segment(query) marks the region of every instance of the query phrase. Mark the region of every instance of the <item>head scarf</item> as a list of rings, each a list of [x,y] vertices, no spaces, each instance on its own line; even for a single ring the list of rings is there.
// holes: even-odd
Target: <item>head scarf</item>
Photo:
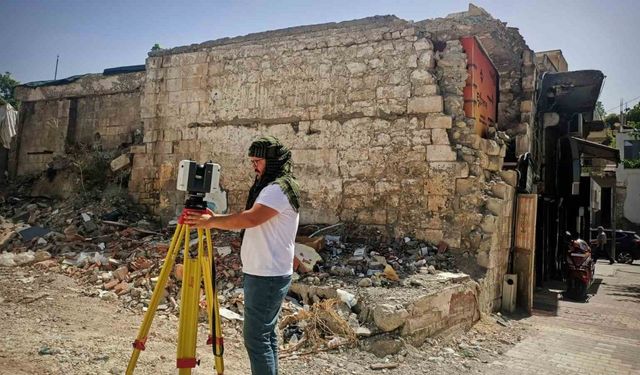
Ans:
[[[256,177],[253,185],[250,190],[246,205],[246,209],[250,209],[255,202],[261,190],[265,187],[271,184],[278,184],[288,199],[290,204],[296,212],[299,210],[299,201],[300,193],[299,186],[292,172],[292,168],[291,151],[276,138],[271,136],[259,138],[251,144],[248,154],[251,157],[264,158],[266,161],[266,166],[263,174],[260,178]]]

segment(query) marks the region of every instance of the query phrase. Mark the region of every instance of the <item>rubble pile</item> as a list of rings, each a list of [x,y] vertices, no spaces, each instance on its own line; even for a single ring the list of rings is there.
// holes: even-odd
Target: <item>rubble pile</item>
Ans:
[[[64,273],[79,280],[86,286],[85,293],[107,301],[117,301],[127,308],[140,311],[147,309],[177,223],[173,221],[163,228],[143,211],[130,204],[125,190],[114,187],[79,195],[63,201],[42,197],[30,197],[24,184],[21,191],[1,197],[0,212],[0,266],[32,265],[38,269]],[[355,345],[360,339],[390,332],[377,326],[358,301],[358,289],[396,287],[416,288],[425,286],[410,277],[414,274],[436,275],[441,272],[458,271],[446,243],[433,244],[408,237],[384,240],[374,235],[366,235],[339,225],[340,231],[322,236],[301,236],[296,239],[293,282],[290,295],[283,306],[283,318],[280,325],[283,341],[283,354],[288,355]],[[241,242],[238,233],[214,231],[216,281],[222,316],[228,320],[241,321],[244,303],[239,252]],[[158,307],[158,314],[178,314],[180,290],[183,273],[181,248]],[[191,248],[197,247],[197,233],[192,231],[190,241]],[[206,306],[203,295],[201,305]]]
[[[345,346],[352,346],[360,340],[378,340],[381,335],[393,341],[392,337],[397,328],[403,325],[408,316],[399,314],[395,305],[384,304],[379,301],[366,301],[364,290],[379,288],[393,293],[394,288],[415,289],[405,301],[408,302],[423,289],[434,290],[429,283],[442,284],[446,278],[438,279],[438,275],[459,275],[453,255],[447,252],[448,246],[443,241],[436,245],[406,237],[398,239],[383,239],[372,236],[354,236],[355,231],[343,230],[341,235],[298,237],[296,242],[293,281],[280,325],[284,347],[283,353],[293,355]],[[397,321],[394,327],[389,327],[389,322]],[[363,342],[366,350],[370,345]],[[431,281],[425,282],[425,277]]]
[[[127,308],[146,310],[176,226],[172,221],[166,229],[160,229],[151,217],[135,207],[129,206],[126,199],[105,199],[101,201],[69,200],[62,202],[48,199],[8,196],[0,206],[0,266],[33,265],[37,268],[62,272],[79,280],[90,287],[87,293],[108,301],[120,300]],[[224,311],[225,315],[235,317],[233,310],[242,312],[242,293],[234,292],[241,284],[241,268],[238,252],[240,243],[235,233],[214,233],[214,244],[219,242],[228,246],[216,246],[216,263],[218,287],[221,301],[233,309]],[[182,256],[180,251],[158,310],[162,312],[177,312],[182,271]],[[197,246],[197,232],[191,233],[191,246]]]
[[[398,282],[410,275],[419,272],[427,272],[435,275],[438,271],[459,272],[453,255],[447,252],[449,246],[442,241],[436,245],[406,237],[398,239],[378,240],[371,241],[363,240],[341,241],[342,236],[326,235],[318,238],[298,237],[296,248],[294,270],[298,273],[294,277],[309,278],[312,284],[316,284],[330,276],[338,277],[344,280],[349,280],[362,287],[373,286],[384,286],[394,282]]]

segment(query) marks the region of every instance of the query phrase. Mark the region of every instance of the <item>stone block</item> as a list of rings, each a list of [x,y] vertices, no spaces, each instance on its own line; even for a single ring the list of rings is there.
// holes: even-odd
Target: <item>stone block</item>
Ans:
[[[481,143],[480,141],[482,151],[486,153],[487,155],[492,156],[496,156],[500,154],[500,147],[495,140],[489,139],[481,139]]]
[[[425,39],[420,39],[413,43],[415,51],[429,50],[433,50],[433,45],[431,41],[431,40],[424,38]]]
[[[487,268],[489,267],[489,252],[487,251],[478,251],[477,255],[476,256],[476,261],[478,265],[482,267]]]
[[[427,145],[427,161],[455,161],[457,157],[456,152],[452,150],[451,146],[445,145]]]
[[[491,185],[491,191],[494,196],[500,199],[507,199],[509,195],[508,194],[508,189],[511,189],[508,185],[503,182],[499,182]]]
[[[112,160],[110,164],[111,170],[115,172],[121,169],[122,169],[130,164],[130,156],[127,154],[123,154],[118,157]]]
[[[490,215],[485,215],[482,220],[481,224],[481,228],[484,232],[489,233],[495,233],[497,229],[497,223],[498,219],[496,216]]]
[[[397,85],[395,86],[388,86],[378,87],[376,90],[376,99],[399,99],[408,98],[410,95],[410,85]]]
[[[166,141],[178,141],[182,139],[181,135],[181,131],[176,129],[165,129],[163,132],[163,140]]]
[[[412,96],[418,97],[423,96],[431,96],[440,94],[439,86],[435,84],[415,84],[413,85],[412,86]]]
[[[166,71],[166,78],[169,79],[174,79],[181,78],[182,71],[180,67],[178,66],[171,66],[173,67],[169,67]]]
[[[500,171],[500,175],[503,180],[508,184],[513,187],[517,186],[518,176],[516,171],[512,170],[507,170],[503,171]]]
[[[144,143],[155,142],[159,140],[161,138],[162,134],[162,130],[153,130],[151,131],[147,131],[144,133],[143,140]]]
[[[208,75],[211,76],[218,76],[224,74],[225,68],[225,64],[222,62],[216,62],[218,61],[209,63]]]
[[[421,114],[443,112],[443,102],[441,96],[431,96],[429,97],[417,97],[408,99],[407,112],[414,114]]]
[[[368,209],[359,212],[357,216],[357,220],[361,223],[367,225],[383,225],[387,224],[387,214],[385,209],[378,209],[374,210]]]
[[[410,139],[409,139],[414,146],[422,146],[431,144],[431,130],[429,129],[417,129],[419,130],[415,130],[410,133],[411,134]]]
[[[394,181],[386,181],[382,180],[384,181],[376,181],[375,184],[375,193],[378,194],[383,194],[396,193],[401,191],[401,187],[400,184]]]
[[[200,113],[200,106],[198,102],[194,101],[195,102],[181,103],[180,103],[178,108],[179,108],[178,112],[179,116],[189,118],[196,118]]]
[[[443,241],[451,247],[454,248],[460,248],[461,244],[461,237],[462,237],[460,232],[455,230],[453,231],[449,231],[445,232],[444,237],[442,240]]]
[[[476,180],[472,178],[458,178],[460,179],[456,179],[456,194],[460,196],[464,196],[469,194],[476,189],[478,185]]]
[[[412,72],[410,77],[411,81],[415,85],[426,85],[435,84],[436,80],[432,73],[427,70],[421,69],[417,69]]]
[[[339,151],[339,159],[342,161],[364,161],[369,159],[369,149],[348,148],[348,149]]]
[[[172,154],[173,152],[173,142],[171,142],[159,141],[154,144],[152,152],[156,154]]]
[[[523,100],[520,104],[520,111],[523,112],[532,112],[533,110],[533,101],[531,100]]]
[[[169,92],[181,91],[182,89],[182,79],[178,78],[173,78],[175,79],[168,79],[166,82],[166,90]]]
[[[487,170],[492,171],[499,171],[502,169],[503,161],[504,163],[504,158],[499,156],[490,156],[488,159],[488,164],[486,167]]]
[[[418,56],[416,55],[409,55],[406,60],[406,65],[404,65],[408,68],[417,68],[418,66]]]
[[[355,181],[345,181],[343,184],[343,192],[345,196],[372,196],[374,191],[374,187],[373,182]]]
[[[469,165],[465,162],[433,162],[429,164],[430,170],[430,175],[444,175],[450,178],[465,178],[469,176]]]
[[[143,145],[135,145],[131,146],[130,151],[131,154],[138,154],[145,153],[146,151],[146,147],[143,143]]]
[[[437,145],[450,145],[449,137],[447,131],[444,129],[437,128],[431,130],[431,138],[432,144]]]
[[[402,307],[400,307],[388,304],[377,304],[373,310],[373,318],[375,325],[384,332],[389,332],[401,327],[409,316],[408,311]]]
[[[443,240],[444,236],[444,232],[441,230],[430,229],[426,229],[418,232],[422,234],[421,239],[428,241],[432,243],[437,243]]]
[[[423,69],[433,69],[435,66],[435,61],[434,54],[433,50],[428,50],[426,51],[421,53],[419,57],[418,58],[418,66]]]
[[[452,127],[452,120],[451,116],[441,115],[434,115],[428,116],[424,119],[425,128],[430,129],[448,129]]]
[[[428,198],[428,210],[434,212],[439,212],[446,208],[449,196],[445,195],[429,195]]]
[[[363,74],[368,69],[366,64],[358,62],[349,62],[351,63],[347,63],[347,68],[350,73],[355,76],[358,76]]]
[[[507,214],[505,211],[505,205],[503,200],[497,198],[489,197],[486,202],[486,206],[489,211],[493,214],[497,216],[502,216]]]
[[[429,177],[425,181],[425,193],[431,196],[432,194],[441,195],[446,195],[453,194],[455,187],[454,181],[455,177],[452,173],[441,172],[439,173],[430,173]]]
[[[189,90],[190,89],[200,89],[202,84],[202,78],[199,76],[195,76],[193,77],[187,77],[182,79],[182,82],[181,89]]]

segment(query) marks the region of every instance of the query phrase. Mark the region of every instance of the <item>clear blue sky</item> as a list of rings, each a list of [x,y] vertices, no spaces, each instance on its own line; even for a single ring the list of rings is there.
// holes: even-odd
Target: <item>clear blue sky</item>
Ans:
[[[214,39],[294,26],[349,20],[375,15],[393,14],[404,19],[417,21],[466,10],[469,1],[448,0],[373,0],[359,1],[340,0],[202,1],[42,0],[0,0],[0,72],[8,71],[21,82],[53,79],[56,55],[60,55],[58,78],[84,73],[101,72],[104,68],[144,63],[147,52],[154,43],[160,43],[162,47],[175,47]],[[632,0],[535,0],[493,0],[476,0],[476,4],[511,26],[518,27],[530,47],[535,51],[562,49],[571,70],[600,69],[607,77],[601,98],[607,110],[617,111],[621,97],[627,101],[640,96],[640,1]]]

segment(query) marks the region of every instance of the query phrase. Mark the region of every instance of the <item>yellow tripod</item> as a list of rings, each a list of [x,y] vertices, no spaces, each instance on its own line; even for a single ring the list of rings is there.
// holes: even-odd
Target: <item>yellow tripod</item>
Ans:
[[[209,325],[209,337],[206,344],[212,344],[217,374],[222,375],[224,371],[223,353],[224,349],[217,292],[215,286],[215,267],[213,261],[213,248],[210,230],[197,229],[198,233],[197,254],[191,253],[189,248],[190,240],[190,226],[183,223],[187,214],[193,212],[201,214],[207,212],[201,207],[195,208],[184,208],[179,220],[146,313],[136,339],[133,343],[133,351],[128,364],[126,375],[132,375],[141,351],[145,350],[148,335],[154,316],[181,245],[184,241],[184,268],[181,293],[179,325],[176,363],[179,375],[190,375],[192,370],[200,362],[196,358],[196,343],[201,282],[203,283],[207,305],[207,313]],[[205,253],[204,244],[205,236],[207,249]]]

